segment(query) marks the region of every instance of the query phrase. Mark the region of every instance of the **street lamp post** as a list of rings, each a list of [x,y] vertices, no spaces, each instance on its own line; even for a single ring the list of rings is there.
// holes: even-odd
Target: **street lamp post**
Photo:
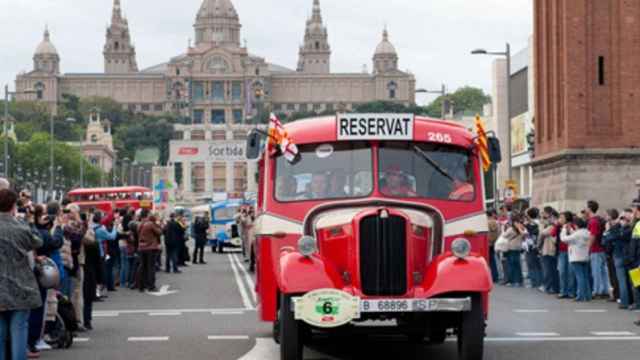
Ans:
[[[9,92],[9,86],[5,85],[4,113],[4,114],[3,121],[3,136],[5,137],[4,144],[3,165],[4,177],[9,179],[9,157],[8,134],[9,108],[9,95],[15,95],[19,93],[24,94],[33,94],[38,90],[32,89],[28,89],[21,92]]]
[[[511,48],[509,43],[506,43],[506,48],[504,52],[490,52],[484,49],[477,49],[472,51],[471,54],[476,55],[484,55],[505,56],[506,60],[506,82],[507,102],[506,107],[507,111],[507,150],[508,154],[507,158],[508,176],[509,180],[513,179],[512,178],[512,169],[511,136],[511,103],[510,105],[511,99],[510,83],[511,71]]]
[[[447,94],[446,85],[442,84],[441,90],[436,90],[418,89],[414,92],[418,93],[433,94],[438,94],[442,96],[441,113],[441,118],[444,120],[446,116],[446,110]]]
[[[5,85],[5,97],[3,125],[4,147],[4,154],[3,163],[4,177],[9,179],[9,170],[8,166],[9,160],[8,133],[8,118],[9,114],[8,110],[9,104],[9,94],[8,85]]]

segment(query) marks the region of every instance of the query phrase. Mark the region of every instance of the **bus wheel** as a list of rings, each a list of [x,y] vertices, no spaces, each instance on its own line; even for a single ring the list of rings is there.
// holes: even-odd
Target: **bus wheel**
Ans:
[[[303,326],[300,321],[295,320],[294,313],[292,309],[292,297],[281,293],[280,319],[279,330],[280,346],[281,360],[302,360],[303,351],[302,330]]]
[[[462,313],[461,320],[458,330],[458,352],[460,360],[482,360],[483,356],[485,329],[485,324],[481,296],[473,294],[471,311]]]

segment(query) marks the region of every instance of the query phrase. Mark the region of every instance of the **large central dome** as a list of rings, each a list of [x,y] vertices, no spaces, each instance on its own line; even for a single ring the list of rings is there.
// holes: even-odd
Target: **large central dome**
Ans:
[[[234,6],[230,0],[204,0],[196,17],[196,22],[194,26],[196,31],[196,45],[203,43],[215,43],[219,45],[231,45],[240,46],[240,27],[239,18]]]
[[[197,16],[198,18],[217,17],[226,17],[237,18],[238,16],[236,11],[233,5],[230,0],[204,0],[201,6]]]

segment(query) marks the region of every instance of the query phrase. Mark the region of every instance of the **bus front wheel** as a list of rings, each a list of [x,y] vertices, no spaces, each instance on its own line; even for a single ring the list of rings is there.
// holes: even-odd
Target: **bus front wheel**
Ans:
[[[459,360],[483,360],[483,355],[485,328],[485,322],[481,295],[477,294],[472,296],[472,306],[470,311],[462,313],[461,319],[458,329],[458,340],[457,338]]]
[[[279,328],[280,360],[302,360],[303,350],[303,343],[302,328],[303,326],[300,321],[296,320],[294,314],[292,297],[289,295],[281,294],[280,311],[279,316]]]

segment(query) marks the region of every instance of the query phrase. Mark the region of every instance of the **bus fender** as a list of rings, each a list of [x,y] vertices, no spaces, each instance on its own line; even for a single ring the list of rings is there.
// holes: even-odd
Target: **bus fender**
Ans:
[[[433,262],[428,268],[423,285],[426,290],[426,295],[429,297],[451,292],[466,292],[487,293],[491,291],[493,287],[493,283],[489,267],[484,257],[471,255],[463,259],[456,258],[449,252],[433,260]]]
[[[338,272],[331,266],[327,264],[324,260],[317,256],[306,257],[296,252],[283,253],[280,259],[280,270],[277,278],[278,286],[281,292],[287,294],[300,294],[319,289],[334,288],[340,289],[343,288],[343,282]]]

